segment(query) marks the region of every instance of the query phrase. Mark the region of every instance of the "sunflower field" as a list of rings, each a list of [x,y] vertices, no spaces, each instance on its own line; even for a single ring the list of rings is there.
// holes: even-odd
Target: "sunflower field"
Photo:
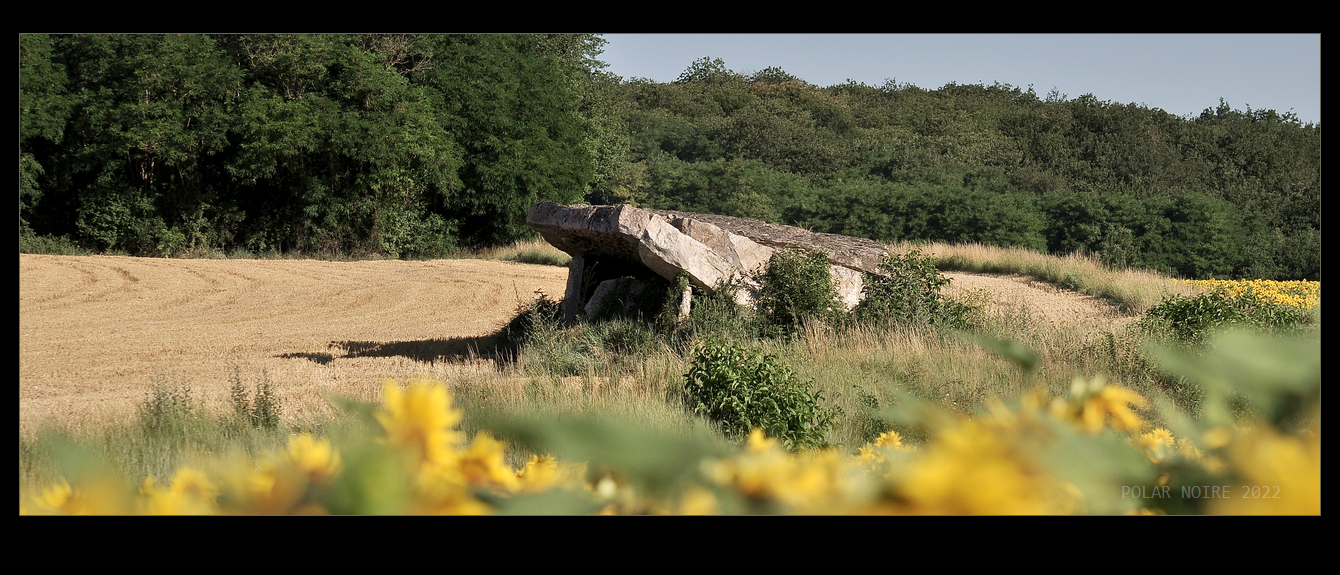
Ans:
[[[1260,302],[1305,309],[1314,309],[1320,306],[1321,292],[1320,281],[1312,281],[1300,280],[1296,281],[1250,280],[1181,280],[1175,279],[1171,282],[1178,285],[1185,285],[1206,291],[1218,291],[1233,298],[1241,298],[1252,299]]]
[[[883,415],[924,439],[914,442],[893,430],[856,450],[829,448],[789,451],[757,429],[737,447],[696,436],[651,433],[619,420],[499,419],[470,439],[458,430],[462,417],[446,384],[434,381],[386,382],[380,406],[350,406],[368,419],[364,432],[291,436],[283,449],[257,458],[224,455],[201,465],[180,467],[169,478],[125,478],[86,458],[55,483],[20,494],[20,514],[1005,514],[1320,514],[1320,349],[1317,340],[1228,333],[1215,338],[1207,350],[1193,355],[1171,348],[1151,352],[1163,369],[1201,385],[1206,393],[1203,413],[1195,420],[1103,377],[1074,379],[1068,397],[1053,396],[1040,388],[1009,401],[992,399],[987,410],[969,418],[909,397]],[[504,437],[532,455],[520,468],[507,465]],[[1147,419],[1157,412],[1166,425],[1152,428]]]

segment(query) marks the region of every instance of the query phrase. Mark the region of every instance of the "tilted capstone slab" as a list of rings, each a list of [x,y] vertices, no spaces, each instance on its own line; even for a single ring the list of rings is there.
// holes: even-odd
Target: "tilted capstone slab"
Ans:
[[[710,293],[729,283],[739,287],[734,299],[740,304],[752,307],[757,300],[759,286],[753,277],[762,271],[777,248],[824,252],[831,265],[830,270],[844,306],[851,310],[860,300],[864,282],[861,272],[880,273],[878,265],[889,252],[880,242],[831,234],[824,234],[743,218],[641,208],[625,205],[614,206],[564,205],[547,202],[532,206],[526,222],[553,246],[573,256],[564,310],[565,319],[571,320],[577,311],[587,269],[595,263],[638,266],[671,281],[684,272],[693,286]],[[681,303],[681,316],[688,313]]]

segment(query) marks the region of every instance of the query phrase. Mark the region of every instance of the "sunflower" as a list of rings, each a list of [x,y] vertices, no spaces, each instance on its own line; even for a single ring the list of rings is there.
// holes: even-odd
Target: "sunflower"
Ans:
[[[411,383],[403,392],[393,380],[385,383],[383,398],[383,409],[375,416],[386,432],[386,443],[396,449],[409,449],[418,454],[420,464],[441,464],[453,461],[458,457],[458,447],[464,437],[453,428],[462,420],[462,412],[451,408],[451,398],[443,384],[424,380]]]

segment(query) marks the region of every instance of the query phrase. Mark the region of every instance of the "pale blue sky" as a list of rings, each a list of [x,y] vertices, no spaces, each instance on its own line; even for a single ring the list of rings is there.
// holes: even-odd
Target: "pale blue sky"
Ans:
[[[932,90],[951,82],[967,84],[1002,82],[1026,89],[1031,84],[1041,98],[1054,87],[1071,99],[1090,92],[1100,100],[1142,104],[1182,116],[1217,106],[1222,96],[1233,108],[1292,110],[1304,122],[1320,122],[1320,34],[1130,35],[1052,35],[692,34],[676,35],[606,34],[605,52],[599,58],[609,64],[608,71],[626,78],[641,77],[663,82],[674,81],[697,57],[721,58],[731,70],[749,73],[774,65],[815,85],[828,86],[851,80],[880,87],[887,78]]]

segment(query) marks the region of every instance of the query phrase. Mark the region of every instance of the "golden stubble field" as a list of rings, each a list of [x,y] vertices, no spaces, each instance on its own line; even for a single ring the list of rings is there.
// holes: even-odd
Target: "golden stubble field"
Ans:
[[[300,419],[328,409],[327,397],[338,396],[375,401],[387,377],[402,381],[425,376],[445,380],[495,371],[490,361],[475,359],[470,349],[511,319],[520,303],[536,298],[536,289],[560,299],[566,282],[566,268],[474,259],[424,261],[198,260],[89,256],[20,255],[20,431],[46,423],[65,425],[99,425],[132,417],[157,378],[171,384],[188,384],[195,397],[214,409],[228,410],[230,378],[236,369],[250,389],[264,374],[274,385],[289,417]],[[1103,320],[1116,313],[1105,302],[1024,278],[951,273],[951,290],[986,290],[997,311],[1021,311],[1051,323]]]
[[[427,261],[195,260],[101,256],[81,257],[20,254],[20,430],[51,421],[67,425],[96,424],[131,417],[159,375],[169,383],[188,383],[194,396],[216,409],[228,409],[228,390],[234,365],[250,389],[265,373],[284,403],[287,416],[301,418],[312,410],[323,410],[330,395],[376,400],[385,378],[407,379],[426,376],[448,379],[463,366],[475,337],[491,334],[514,315],[519,300],[532,300],[537,289],[561,299],[566,279],[566,268],[469,259]]]

